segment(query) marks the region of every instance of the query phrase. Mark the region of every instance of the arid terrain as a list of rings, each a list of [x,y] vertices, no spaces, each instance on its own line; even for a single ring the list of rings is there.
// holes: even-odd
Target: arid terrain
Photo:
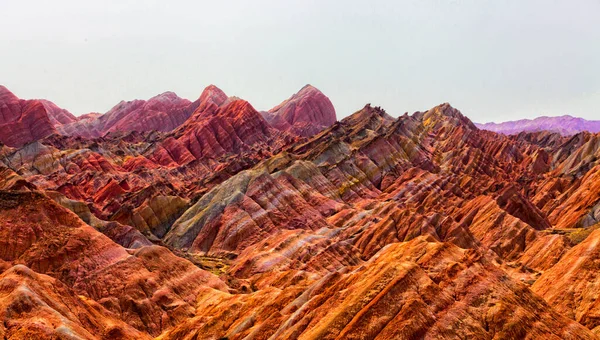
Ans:
[[[370,103],[339,121],[328,97],[309,84],[269,111],[259,112],[247,100],[229,96],[215,86],[208,86],[194,102],[167,91],[148,100],[123,101],[104,114],[92,113],[77,117],[47,100],[23,100],[0,85],[0,331],[4,339],[561,339],[598,339],[600,333],[600,133],[587,132],[585,122],[569,125],[568,134],[551,131],[522,131],[512,123],[508,135],[481,129],[449,103],[396,118]]]

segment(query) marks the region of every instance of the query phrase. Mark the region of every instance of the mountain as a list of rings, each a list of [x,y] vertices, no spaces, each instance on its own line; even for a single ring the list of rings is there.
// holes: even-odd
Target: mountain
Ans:
[[[213,104],[217,107],[239,99],[234,97],[229,97],[213,84],[204,89],[199,98],[194,102],[178,97],[174,92],[166,92],[146,100],[122,101],[104,114],[91,113],[76,117],[69,112],[46,100],[21,100],[4,87],[0,87],[0,124],[4,129],[4,135],[0,135],[0,141],[11,146],[19,146],[55,134],[92,139],[102,137],[109,133],[145,132],[149,131],[170,132],[184,123],[195,113],[209,110]],[[307,85],[296,94],[268,112],[262,114],[268,125],[278,130],[294,135],[308,137],[317,133],[335,122],[335,111],[329,99],[314,87]]]
[[[122,101],[106,113],[101,115],[86,115],[85,119],[81,119],[70,124],[63,125],[58,128],[58,132],[64,135],[79,136],[90,138],[100,137],[111,132],[134,131],[142,132],[145,131],[170,131],[183,123],[191,114],[193,110],[189,107],[193,105],[189,100],[180,98],[174,92],[166,92],[146,100]]]
[[[21,146],[29,142],[40,139],[57,132],[56,128],[64,124],[75,122],[77,118],[67,111],[46,100],[21,100],[5,87],[0,85],[0,142],[10,146]]]
[[[559,312],[596,331],[598,330],[598,313],[599,307],[592,287],[596,286],[600,280],[598,276],[596,260],[600,254],[599,240],[600,236],[600,231],[594,230],[584,241],[572,248],[563,256],[557,264],[544,273],[535,283],[531,289],[544,298]],[[580,301],[575,304],[571,301]]]
[[[501,123],[494,123],[476,124],[481,129],[492,131],[508,135],[524,132],[546,131],[555,132],[565,135],[573,135],[585,131],[595,133],[600,132],[600,121],[592,121],[567,115],[556,117],[539,117],[532,120],[526,119],[514,121],[510,121]]]
[[[316,88],[310,85],[306,85],[300,91],[267,112],[263,112],[264,118],[276,129],[293,133],[305,137],[309,137],[334,124],[337,119],[334,107],[329,98]]]
[[[232,98],[226,100],[222,97],[215,99],[214,95],[206,94],[213,90],[209,88],[201,96],[199,106],[189,119],[159,144],[150,159],[162,165],[181,165],[193,160],[210,159],[216,159],[233,155],[251,155],[255,153],[267,153],[281,145],[282,141],[280,132],[271,127],[263,117],[252,106],[249,102],[239,99]]]
[[[524,132],[509,136],[481,129],[449,103],[395,118],[379,107],[368,104],[338,122],[318,89],[308,86],[268,113],[260,113],[248,101],[230,96],[211,84],[195,102],[184,101],[169,93],[145,101],[124,103],[104,115],[93,114],[53,128],[52,133],[21,145],[0,145],[0,273],[0,312],[3,316],[0,334],[15,338],[37,338],[206,339],[528,339],[598,339],[600,327],[595,296],[600,215],[600,133],[582,132],[568,136],[548,131]],[[144,112],[155,122],[168,111],[182,123],[163,129],[131,129]],[[85,122],[103,132],[91,138],[57,131],[64,127]],[[7,107],[21,113],[20,101],[9,98]]]

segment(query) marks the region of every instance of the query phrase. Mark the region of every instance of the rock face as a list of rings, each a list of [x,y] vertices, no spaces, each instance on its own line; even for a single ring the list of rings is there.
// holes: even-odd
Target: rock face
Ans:
[[[493,123],[477,124],[478,128],[508,135],[515,134],[522,132],[550,131],[559,133],[563,135],[573,135],[585,131],[595,133],[600,132],[600,121],[591,120],[587,120],[580,118],[567,115],[556,117],[539,117],[532,120],[527,119],[515,121],[511,121],[500,123]]]
[[[597,334],[600,329],[600,305],[597,298],[597,287],[600,282],[598,259],[600,255],[600,230],[595,230],[582,242],[566,253],[557,264],[545,272],[535,283],[532,287],[533,291],[541,296],[559,312],[566,316],[579,322],[593,331]]]
[[[252,105],[246,101],[239,99],[223,102],[218,107],[212,98],[207,98],[187,121],[159,144],[150,157],[152,161],[165,166],[175,166],[201,160],[214,160],[235,155],[251,158],[259,158],[281,148],[283,144],[291,140],[291,136],[287,136],[272,128]]]
[[[94,301],[85,297],[76,295],[74,291],[59,280],[46,275],[40,274],[23,265],[16,265],[4,270],[0,277],[0,312],[4,320],[9,320],[0,330],[6,338],[15,339],[40,339],[63,338],[93,339],[97,338],[128,339],[150,339],[148,335],[133,328],[120,320]]]
[[[282,131],[287,131],[305,137],[309,137],[334,124],[336,120],[336,114],[332,103],[323,93],[316,88],[310,85],[306,85],[297,93],[277,106],[268,111],[263,113],[266,120],[275,128]]]
[[[3,274],[4,280],[11,275],[21,275],[35,281],[49,281],[45,289],[52,290],[52,286],[58,286],[56,296],[40,297],[54,299],[63,304],[73,303],[61,309],[60,304],[47,306],[48,311],[35,309],[35,303],[44,307],[44,301],[29,301],[29,296],[15,297],[33,305],[11,307],[22,313],[23,322],[31,322],[40,316],[51,324],[54,318],[60,318],[59,313],[80,305],[95,313],[94,318],[86,322],[103,331],[116,334],[126,338],[134,338],[139,332],[157,336],[165,329],[194,314],[194,299],[198,291],[205,289],[226,289],[226,285],[213,275],[196,267],[191,263],[174,255],[164,248],[156,246],[147,246],[134,251],[128,251],[83,222],[78,216],[55,203],[39,192],[0,192],[0,233],[3,237],[0,259],[7,265],[17,266],[13,273]],[[101,323],[110,324],[102,315],[118,315],[128,326],[121,323],[121,329],[103,329]],[[52,330],[44,327],[43,332],[69,332],[70,323]],[[23,288],[15,288],[17,293],[44,295],[44,291],[30,292]],[[102,334],[90,327],[84,337],[94,338],[90,334]],[[53,277],[55,281],[33,273],[33,271]],[[77,301],[61,301],[61,294]],[[67,289],[61,282],[74,289]],[[44,284],[40,282],[35,282],[31,285]],[[110,326],[119,327],[119,323]],[[3,285],[3,290],[10,288]]]
[[[75,117],[67,111],[58,107],[50,101],[44,100],[22,100],[17,97],[5,87],[0,85],[0,142],[10,146],[21,146],[29,142],[43,138],[57,132],[55,127],[70,123],[76,121]]]
[[[96,138],[104,136],[108,133],[157,131],[168,132],[173,130],[183,124],[197,110],[205,110],[207,106],[214,105],[219,106],[229,99],[227,95],[214,85],[209,85],[202,93],[199,99],[194,102],[178,97],[174,92],[166,92],[158,95],[146,101],[144,100],[123,101],[104,114],[97,114],[93,113],[82,116],[75,122],[58,127],[58,133],[69,136],[78,136],[88,138]]]
[[[199,104],[203,107],[199,110],[204,110],[207,106],[212,105],[220,106],[228,100],[228,96],[220,89],[214,85],[210,85],[204,89],[199,99]]]
[[[51,134],[21,145],[0,145],[0,312],[3,318],[0,334],[14,338],[53,338],[200,339],[597,339],[600,332],[596,293],[600,206],[600,134],[584,132],[569,136],[546,131],[505,135],[480,129],[448,102],[426,111],[393,118],[381,108],[368,105],[337,123],[319,91],[308,86],[268,114],[257,112],[249,102],[228,95],[210,85],[195,102],[175,105],[179,100],[169,93],[145,102],[128,102],[104,115],[92,114],[69,123],[55,110],[43,109]],[[98,137],[55,134],[56,130],[77,124],[95,127]],[[5,93],[3,112],[21,112],[20,101]],[[155,125],[168,110],[178,122],[158,131]],[[129,130],[146,117],[143,113],[154,112],[139,130]]]

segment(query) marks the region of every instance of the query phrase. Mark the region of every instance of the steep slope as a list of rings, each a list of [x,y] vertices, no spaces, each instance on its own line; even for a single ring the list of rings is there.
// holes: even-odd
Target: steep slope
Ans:
[[[218,107],[224,104],[228,100],[228,96],[220,89],[214,85],[208,85],[203,91],[199,99],[199,104],[197,110],[203,111],[206,110],[208,106],[212,105],[216,105]]]
[[[46,100],[22,100],[17,97],[5,87],[0,85],[0,142],[10,146],[21,146],[29,142],[43,138],[57,132],[56,127],[76,121],[75,117],[67,111],[59,108],[54,104]]]
[[[228,273],[239,279],[248,280],[261,287],[255,300],[232,299],[244,306],[239,313],[229,317],[222,314],[220,304],[232,303],[229,297],[210,298],[212,306],[202,317],[185,323],[168,333],[170,337],[181,338],[213,333],[216,329],[226,328],[230,338],[243,338],[248,335],[278,338],[367,338],[424,337],[533,338],[544,336],[559,338],[595,338],[577,324],[567,320],[523,286],[510,286],[520,292],[492,303],[498,306],[473,315],[497,315],[477,326],[478,319],[459,309],[444,310],[442,320],[435,310],[421,311],[416,306],[429,308],[433,305],[422,295],[427,289],[416,272],[399,276],[413,279],[423,302],[400,304],[396,310],[391,301],[408,301],[401,294],[415,295],[401,290],[394,294],[396,285],[374,292],[383,302],[361,301],[362,294],[345,296],[343,292],[369,291],[371,285],[378,287],[377,274],[388,272],[379,267],[373,271],[361,270],[359,278],[343,280],[324,296],[316,297],[312,290],[323,292],[322,281],[314,289],[309,282],[315,277],[325,280],[356,265],[369,266],[388,250],[424,240],[418,235],[428,235],[431,244],[485,254],[478,258],[490,266],[476,277],[485,277],[496,271],[505,278],[485,279],[480,287],[495,297],[508,292],[497,282],[516,279],[530,285],[543,273],[559,265],[571,245],[567,237],[545,233],[551,228],[548,217],[532,203],[527,182],[520,180],[553,175],[550,161],[545,159],[546,169],[538,165],[544,151],[531,144],[521,145],[510,139],[479,130],[465,117],[446,103],[428,111],[392,120],[379,108],[367,107],[302,144],[298,144],[217,186],[203,197],[175,223],[164,239],[171,246],[196,254],[234,258]],[[296,299],[267,293],[270,286],[291,289],[286,276],[295,276],[299,282],[308,282],[303,294]],[[274,304],[259,310],[284,310],[281,314],[254,315],[256,301],[267,300]],[[571,326],[552,325],[535,328],[558,317]],[[470,288],[480,292],[476,285],[458,289],[454,294],[468,297]],[[451,314],[460,320],[455,328],[438,328],[437,323],[452,324]],[[519,311],[512,320],[499,320],[515,308]],[[438,256],[451,263],[463,263],[446,255]],[[464,306],[472,302],[449,302],[449,306]],[[414,315],[433,315],[431,323]],[[205,318],[217,315],[214,322],[204,323]],[[283,325],[273,334],[273,325]],[[473,299],[489,299],[476,294]],[[386,264],[399,262],[387,258]],[[439,268],[432,263],[424,268]],[[435,284],[448,285],[432,278]],[[582,334],[570,333],[579,328]]]
[[[598,286],[600,282],[599,270],[600,248],[600,230],[594,230],[585,240],[568,251],[557,264],[545,272],[532,286],[532,290],[541,296],[560,313],[577,321],[592,330],[598,335],[600,331],[600,303],[597,298]]]
[[[306,85],[300,91],[267,112],[263,112],[263,117],[268,121],[270,125],[279,130],[293,133],[305,137],[309,137],[332,125],[336,120],[336,114],[332,103],[323,93],[316,88],[310,85]]]

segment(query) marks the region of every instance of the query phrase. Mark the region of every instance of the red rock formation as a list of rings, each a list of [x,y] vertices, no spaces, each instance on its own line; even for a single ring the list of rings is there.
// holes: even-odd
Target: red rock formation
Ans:
[[[74,122],[79,119],[68,111],[64,109],[60,108],[53,103],[47,100],[39,100],[43,105],[47,112],[50,120],[52,124],[56,127],[56,126],[65,125]]]
[[[18,98],[13,94],[4,86],[0,86],[0,142],[10,146],[21,146],[29,142],[43,138],[56,132],[55,126],[65,121],[75,118],[64,110],[60,109],[53,104],[47,101],[37,100],[22,100]]]
[[[600,193],[598,176],[600,148],[598,135],[584,133],[568,137],[540,132],[509,137],[478,129],[470,120],[448,104],[394,119],[381,108],[369,105],[308,138],[298,136],[293,123],[281,131],[273,127],[246,101],[229,97],[212,85],[186,108],[189,119],[171,131],[111,131],[98,138],[53,135],[22,147],[0,146],[0,189],[22,189],[0,195],[0,277],[53,289],[30,288],[39,296],[47,296],[50,308],[40,307],[40,312],[4,316],[7,335],[22,329],[32,336],[49,337],[60,332],[59,321],[81,337],[107,336],[115,325],[123,338],[157,337],[168,339],[243,338],[301,339],[326,338],[392,339],[399,338],[597,338],[594,265]],[[276,112],[297,122],[319,121],[323,116],[311,115],[310,87],[283,104]],[[137,111],[129,105],[110,119],[90,117],[79,121],[109,121],[112,128]],[[32,275],[14,274],[28,267]]]
[[[323,93],[316,88],[310,85],[306,85],[297,93],[277,106],[268,111],[263,113],[266,120],[275,128],[282,131],[287,131],[305,137],[309,137],[334,124],[336,120],[336,114],[332,103]]]
[[[0,314],[5,321],[0,330],[4,337],[12,339],[46,339],[67,338],[90,339],[102,338],[109,339],[151,339],[148,335],[133,328],[119,319],[96,302],[83,296],[78,295],[70,288],[59,280],[36,272],[23,265],[16,265],[3,271],[0,275]]]
[[[138,131],[157,131],[168,132],[183,124],[196,110],[205,110],[209,105],[221,106],[228,98],[225,93],[213,85],[209,85],[202,93],[199,99],[193,102],[181,98],[172,92],[165,92],[146,101],[142,100],[123,101],[104,114],[91,113],[80,117],[77,121],[58,127],[58,131],[63,135],[74,136],[80,136],[88,138],[95,138],[103,136],[108,133]]]
[[[222,105],[228,100],[228,96],[220,89],[214,85],[210,85],[204,89],[199,99],[200,105],[201,106],[200,110],[206,109],[206,107],[212,104],[216,105],[217,107]]]
[[[191,263],[174,255],[164,248],[156,246],[146,246],[134,251],[128,251],[83,222],[74,214],[38,193],[0,192],[0,226],[1,244],[0,259],[11,265],[21,264],[37,272],[51,276],[72,287],[75,293],[95,301],[102,314],[117,315],[130,326],[155,336],[186,318],[194,315],[194,299],[200,290],[226,289],[225,285],[213,275],[197,268]]]
[[[600,256],[600,230],[595,230],[585,240],[568,251],[556,265],[544,272],[540,278],[532,285],[532,290],[541,296],[560,313],[579,322],[593,331],[597,334],[600,330],[600,303],[597,297],[597,288],[600,281],[598,260]]]
[[[180,165],[188,163],[194,160],[205,159],[216,159],[233,155],[248,154],[248,158],[262,154],[267,155],[281,147],[291,139],[271,128],[261,115],[246,101],[237,99],[218,107],[212,103],[206,107],[200,106],[193,115],[168,138],[156,148],[150,159],[162,165]]]
[[[103,115],[95,116],[88,116],[73,123],[62,126],[58,128],[59,132],[65,135],[81,136],[89,138],[98,137],[102,136],[107,133],[119,131],[169,131],[175,128],[181,124],[189,117],[192,112],[188,108],[192,103],[185,99],[179,98],[174,92],[166,92],[152,98],[147,101],[139,100],[130,101],[126,102],[122,101]]]
[[[480,254],[451,245],[433,242],[421,237],[405,243],[398,243],[387,247],[362,265],[335,272],[306,284],[296,272],[299,287],[304,285],[303,292],[295,292],[291,289],[279,290],[261,290],[252,294],[239,296],[203,294],[200,299],[206,307],[200,310],[200,315],[179,325],[165,335],[166,339],[191,339],[195,337],[213,337],[225,334],[230,339],[241,339],[248,336],[278,339],[373,339],[455,338],[526,338],[547,337],[556,339],[567,338],[594,339],[594,335],[579,324],[551,310],[545,302],[522,285],[513,281]],[[233,310],[227,309],[228,304],[239,306]],[[252,306],[263,305],[257,309]]]
[[[94,120],[98,118],[102,115],[101,113],[93,112],[85,114],[76,117],[78,121],[87,120]]]

